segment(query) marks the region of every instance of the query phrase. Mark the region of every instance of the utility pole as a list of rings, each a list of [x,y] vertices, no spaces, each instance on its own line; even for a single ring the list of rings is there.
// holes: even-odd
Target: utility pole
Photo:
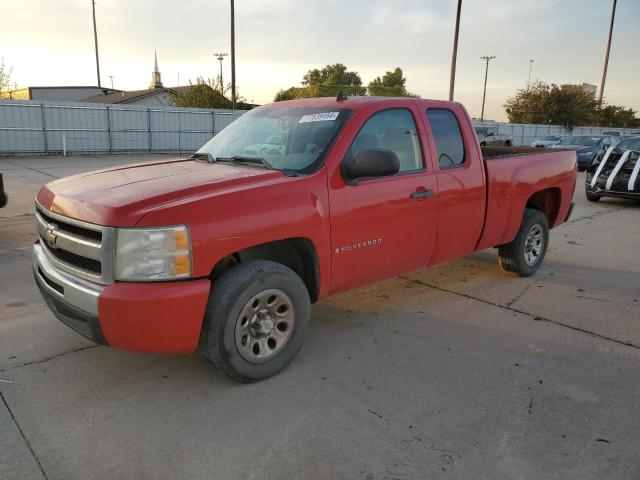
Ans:
[[[532,68],[533,64],[535,60],[533,59],[531,59],[529,60],[530,66],[528,78],[527,85],[527,89],[531,88],[530,87],[531,78]]]
[[[235,21],[234,4],[234,0],[230,0],[231,12],[231,68],[232,82],[231,86],[232,104],[232,109],[235,109],[236,87],[235,61]]]
[[[488,73],[488,67],[490,60],[497,58],[494,56],[482,56],[481,59],[485,61],[486,65],[485,73],[484,86],[483,97],[482,104],[481,117],[480,121],[482,122],[484,119],[484,111],[486,95],[486,89]]]
[[[602,75],[599,93],[598,100],[598,104],[600,108],[602,105],[603,95],[605,84],[609,58],[614,23],[615,15],[617,0],[613,0],[612,11],[611,15],[607,46],[604,65]]]
[[[95,0],[92,0],[93,27],[94,31],[95,54],[96,60],[97,77],[98,87],[101,87],[100,73],[99,60],[98,47],[97,30],[96,26],[95,5]]]
[[[223,59],[229,54],[225,53],[214,53],[213,55],[215,56],[220,63],[220,92],[223,96],[224,92],[223,73],[223,69],[222,65]]]
[[[460,22],[461,8],[462,0],[458,0],[457,7],[456,19],[454,36],[454,40],[451,64],[450,83],[449,96],[449,100],[453,102],[454,94],[455,78],[456,70],[457,50],[458,46],[459,26]]]

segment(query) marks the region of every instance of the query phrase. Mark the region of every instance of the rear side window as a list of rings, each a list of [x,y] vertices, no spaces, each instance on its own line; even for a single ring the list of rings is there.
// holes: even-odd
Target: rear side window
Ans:
[[[462,166],[465,162],[465,149],[459,125],[455,116],[450,110],[442,109],[428,109],[427,114],[435,140],[438,153],[438,162],[440,168],[448,168]]]

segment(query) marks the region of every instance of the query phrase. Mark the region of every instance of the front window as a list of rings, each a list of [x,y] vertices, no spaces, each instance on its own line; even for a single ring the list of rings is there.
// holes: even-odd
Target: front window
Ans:
[[[563,141],[560,145],[588,146],[597,146],[601,143],[602,139],[601,137],[583,136],[570,136]]]
[[[212,161],[245,160],[258,160],[270,168],[288,173],[312,173],[321,165],[335,137],[348,118],[352,110],[336,108],[306,107],[280,107],[276,106],[251,110],[220,132],[196,152],[196,156],[205,155]]]
[[[405,172],[423,169],[423,161],[416,126],[412,115],[408,109],[391,109],[381,111],[374,114],[366,121],[354,140],[346,155],[356,156],[360,151],[381,148],[392,151],[398,156],[400,167],[399,172]]]
[[[476,134],[479,136],[485,136],[487,132],[487,127],[475,127]]]
[[[549,141],[557,141],[561,140],[561,137],[556,135],[549,135],[543,138],[545,139],[542,140]]]

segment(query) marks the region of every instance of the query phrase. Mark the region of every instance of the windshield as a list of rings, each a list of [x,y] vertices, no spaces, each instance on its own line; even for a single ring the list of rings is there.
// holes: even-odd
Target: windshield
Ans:
[[[557,141],[561,140],[561,137],[556,135],[548,135],[543,138],[544,141]]]
[[[475,127],[476,134],[479,136],[481,136],[486,135],[487,129],[487,127]]]
[[[289,173],[312,173],[322,163],[331,143],[351,112],[347,109],[312,107],[285,107],[271,106],[251,110],[232,123],[198,150],[195,154],[209,154],[212,159],[227,159],[237,157],[262,159],[271,168]]]
[[[616,148],[624,150],[631,150],[640,151],[640,137],[633,137],[635,138],[630,138],[622,140],[616,147]]]
[[[562,145],[567,145],[588,146],[597,146],[602,141],[602,137],[584,136],[570,136],[560,143]]]

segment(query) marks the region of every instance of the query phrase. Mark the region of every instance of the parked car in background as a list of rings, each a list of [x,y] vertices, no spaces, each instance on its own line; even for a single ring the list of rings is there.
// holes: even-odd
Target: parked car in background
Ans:
[[[548,135],[541,138],[537,138],[532,142],[531,146],[535,148],[539,148],[550,147],[554,146],[562,142],[566,137],[562,135]]]
[[[4,207],[7,203],[8,202],[8,198],[4,190],[3,176],[1,172],[0,173],[0,208]]]
[[[594,161],[602,159],[608,148],[618,143],[613,137],[600,135],[573,135],[566,138],[561,142],[551,148],[567,150],[574,150],[577,156],[578,166],[579,170],[584,170],[591,166]]]
[[[624,134],[622,132],[615,130],[603,130],[601,134],[606,136],[615,137],[620,137]]]
[[[589,201],[598,201],[603,197],[616,197],[640,200],[640,181],[638,180],[640,172],[640,136],[625,138],[618,144],[607,151],[601,161],[595,161],[587,171],[585,190],[586,196]]]
[[[505,134],[500,134],[497,126],[475,126],[474,128],[479,142],[481,146],[513,146],[513,138]]]

